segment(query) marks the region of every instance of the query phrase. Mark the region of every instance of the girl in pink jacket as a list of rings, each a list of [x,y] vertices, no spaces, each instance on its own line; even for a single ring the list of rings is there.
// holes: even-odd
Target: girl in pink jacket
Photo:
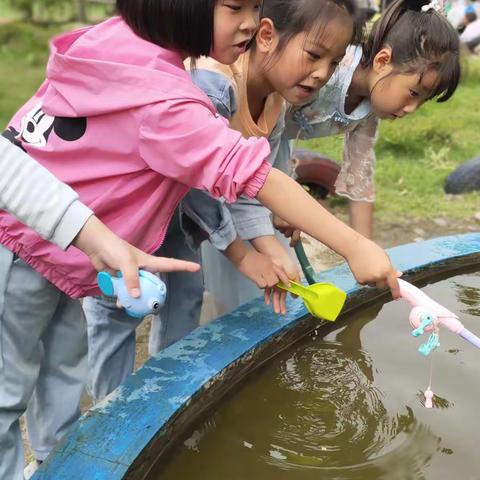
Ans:
[[[397,274],[384,251],[327,212],[296,183],[268,163],[269,147],[266,139],[244,139],[240,133],[229,129],[206,96],[194,86],[183,66],[183,59],[208,54],[222,63],[233,63],[245,50],[257,27],[260,4],[257,0],[159,0],[152,2],[141,0],[117,0],[117,8],[121,15],[98,25],[60,36],[53,42],[46,80],[35,95],[13,118],[5,135],[78,193],[81,200],[115,233],[142,250],[152,254],[161,244],[169,221],[178,203],[190,188],[203,189],[232,203],[242,194],[255,198],[287,222],[321,241],[344,257],[359,282],[390,287],[394,296],[398,296]],[[1,448],[0,478],[21,479],[22,453],[18,421],[32,396],[31,412],[39,411],[51,396],[60,394],[49,384],[50,374],[62,366],[62,374],[78,385],[78,392],[63,400],[72,414],[60,418],[76,419],[85,373],[85,329],[80,303],[70,298],[97,294],[95,272],[84,254],[74,249],[65,252],[47,242],[8,214],[0,212],[0,312],[2,316],[2,345],[6,345],[0,372],[0,442]],[[41,439],[42,445],[55,444],[69,425],[58,425],[56,438]],[[335,0],[309,0],[304,3],[313,10]],[[315,73],[313,64],[307,78],[291,79],[293,88],[298,88]],[[42,459],[42,452],[36,452],[37,458]]]

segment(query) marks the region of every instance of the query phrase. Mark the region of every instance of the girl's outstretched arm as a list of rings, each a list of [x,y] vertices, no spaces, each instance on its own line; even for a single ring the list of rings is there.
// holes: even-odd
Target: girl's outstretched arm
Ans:
[[[374,284],[379,288],[389,287],[394,298],[399,298],[398,273],[393,267],[385,251],[373,242],[358,233],[331,214],[314,199],[298,184],[285,174],[273,168],[269,173],[265,183],[257,195],[257,199],[272,211],[290,224],[314,237],[345,258],[357,281],[362,284]]]

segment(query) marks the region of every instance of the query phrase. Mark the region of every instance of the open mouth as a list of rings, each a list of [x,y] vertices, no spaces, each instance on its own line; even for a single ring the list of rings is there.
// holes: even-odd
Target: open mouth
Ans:
[[[242,42],[241,42],[234,45],[234,47],[235,47],[241,50],[245,51],[248,45],[249,41],[247,40]]]
[[[308,96],[312,95],[315,91],[316,90],[312,87],[306,85],[298,84],[297,87],[300,91],[302,93],[306,96]]]

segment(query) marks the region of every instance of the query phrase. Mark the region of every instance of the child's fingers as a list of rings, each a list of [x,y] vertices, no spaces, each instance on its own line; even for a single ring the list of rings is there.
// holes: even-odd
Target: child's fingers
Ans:
[[[287,292],[283,291],[281,292],[280,293],[280,300],[281,314],[284,315],[286,314],[287,310],[286,306]]]
[[[274,216],[273,221],[274,227],[277,229],[281,231],[285,229],[290,227],[289,223],[277,216]]]
[[[140,291],[138,271],[138,267],[137,263],[132,259],[134,258],[129,258],[129,261],[124,262],[124,264],[119,266],[119,268],[122,274],[127,290],[132,297],[136,298],[140,296]]]
[[[290,245],[291,247],[295,247],[300,240],[300,236],[301,234],[300,230],[294,230],[290,240]]]
[[[273,300],[273,304],[274,312],[277,314],[281,314],[282,309],[281,308],[280,293],[279,291],[275,289],[273,292],[272,298]]]
[[[268,287],[268,285],[266,281],[262,275],[260,275],[251,280],[253,280],[257,287],[263,290]]]
[[[391,291],[393,299],[398,299],[400,296],[400,286],[398,282],[397,272],[392,270],[389,274],[386,279],[386,282]]]
[[[286,308],[286,304],[287,292],[283,290],[276,288],[274,289],[273,290],[272,297],[273,301],[274,311],[277,314],[285,315],[287,310]]]
[[[152,272],[167,272],[180,271],[195,272],[199,270],[200,266],[196,263],[180,260],[170,258],[156,257],[146,254],[142,252],[137,259],[130,257],[125,259],[119,267],[130,295],[135,298],[140,296],[138,269],[139,265]]]
[[[141,258],[139,259],[142,266],[145,269],[152,272],[176,272],[180,271],[191,272],[196,272],[200,269],[200,265],[196,263],[188,261],[175,259],[174,258],[158,257],[146,254],[142,254]]]
[[[265,287],[268,288],[275,286],[278,281],[278,278],[273,269],[268,269],[262,273],[262,276],[265,282]]]
[[[380,281],[376,281],[375,287],[381,290],[388,287],[389,288],[394,299],[398,299],[400,296],[400,287],[398,281],[396,272],[392,271],[393,272],[389,273],[385,279]]]
[[[283,267],[274,263],[273,266],[274,271],[278,277],[278,278],[282,283],[288,287],[290,287],[290,279]],[[275,284],[278,283],[278,279],[275,283]]]
[[[265,288],[264,293],[264,300],[266,305],[270,305],[271,288]]]

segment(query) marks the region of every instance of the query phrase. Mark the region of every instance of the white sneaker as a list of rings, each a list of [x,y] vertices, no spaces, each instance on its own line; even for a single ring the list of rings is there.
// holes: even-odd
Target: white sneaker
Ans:
[[[41,464],[41,462],[35,460],[31,462],[24,468],[24,476],[25,480],[29,480],[33,475],[39,467]]]

